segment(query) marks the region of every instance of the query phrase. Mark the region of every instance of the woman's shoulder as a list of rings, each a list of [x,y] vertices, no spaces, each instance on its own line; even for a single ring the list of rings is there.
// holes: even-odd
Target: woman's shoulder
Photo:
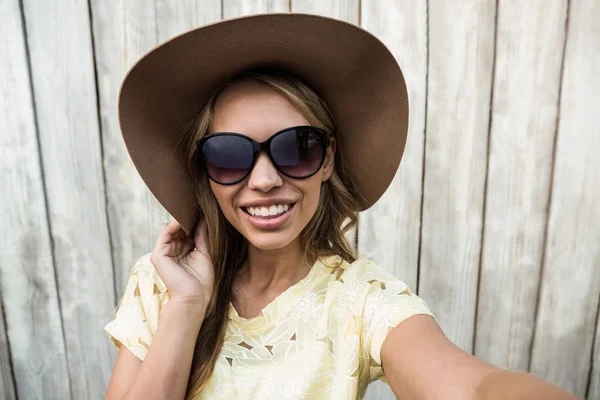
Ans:
[[[339,256],[331,256],[322,259],[321,261],[326,271],[333,275],[333,280],[338,281],[344,284],[361,283],[371,284],[378,283],[386,284],[394,286],[400,291],[404,291],[407,287],[405,283],[398,277],[390,273],[384,268],[368,257],[360,257],[355,260],[350,262],[345,260]]]
[[[330,257],[322,261],[326,271],[331,274],[327,291],[327,301],[330,311],[350,311],[355,315],[371,316],[375,313],[384,315],[387,321],[392,319],[389,313],[401,314],[407,317],[411,312],[432,314],[425,302],[402,280],[385,269],[369,258],[361,257],[352,262],[345,261],[340,257]]]
[[[151,253],[147,253],[138,258],[130,272],[130,276],[129,283],[137,285],[138,292],[140,296],[149,295],[165,295],[167,291],[166,286],[150,260]]]

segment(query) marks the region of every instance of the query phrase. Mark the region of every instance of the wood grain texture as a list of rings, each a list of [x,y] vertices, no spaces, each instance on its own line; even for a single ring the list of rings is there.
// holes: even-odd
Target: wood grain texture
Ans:
[[[594,352],[591,357],[590,378],[590,382],[588,382],[587,397],[588,400],[600,400],[600,315],[597,315],[596,320],[597,320],[596,329],[596,336],[594,344]],[[598,314],[600,314],[600,303],[599,305]]]
[[[0,77],[0,119],[2,123],[0,138],[0,240],[0,288],[7,332],[0,332],[0,344],[2,384],[0,388],[0,399],[70,399],[70,372],[68,367],[52,253],[38,145],[27,55],[26,39],[18,0],[0,1]],[[8,341],[12,358],[8,359]]]
[[[531,371],[536,374],[580,396],[584,396],[588,384],[591,353],[598,313],[600,290],[600,166],[600,123],[589,120],[592,115],[597,117],[599,108],[600,76],[598,72],[600,60],[600,4],[596,1],[572,1],[569,19],[560,106],[560,117],[556,145],[555,162],[546,247],[536,328],[534,338]]]
[[[419,294],[426,300],[447,336],[466,352],[472,351],[480,253],[487,151],[488,121],[492,75],[495,15],[495,2],[491,0],[452,2],[433,0],[429,2],[429,57],[424,189]]]
[[[141,255],[149,252],[152,248],[160,230],[169,220],[166,212],[145,186],[130,159],[121,136],[117,114],[117,100],[121,81],[128,69],[137,59],[158,42],[156,35],[156,10],[153,3],[133,0],[131,1],[91,1],[93,34],[94,38],[103,154],[103,163],[105,174],[108,216],[115,269],[115,306],[122,295],[128,275],[134,263]],[[106,323],[113,315],[106,315]]]
[[[23,2],[25,12],[31,63],[33,85],[48,205],[50,226],[66,344],[68,349],[68,365],[71,378],[71,395],[76,399],[100,398],[107,385],[111,370],[109,343],[104,335],[99,335],[105,323],[104,318],[112,312],[114,305],[113,274],[105,205],[105,199],[97,109],[91,33],[87,1],[41,3],[31,0]]]
[[[362,4],[362,26],[380,38],[393,53],[401,66],[407,84],[410,104],[409,134],[406,147],[399,170],[390,186],[380,200],[370,209],[362,213],[359,231],[359,249],[361,254],[370,258],[400,278],[412,288],[417,286],[418,253],[420,229],[422,182],[423,145],[426,95],[427,49],[426,3],[407,0],[396,2],[393,8],[384,0],[365,0]]]
[[[6,322],[4,316],[4,312],[2,309],[2,314],[0,317],[0,394],[4,400],[17,400],[16,391],[12,373],[12,360],[10,356],[10,352],[6,329]],[[0,305],[3,309],[2,299],[0,295]],[[0,5],[0,10],[3,8]],[[1,269],[0,271],[0,277],[1,275]]]
[[[223,17],[228,18],[261,13],[265,13],[290,12],[290,0],[223,0]]]
[[[317,14],[343,20],[357,24],[359,24],[360,4],[360,0],[331,0],[327,1],[313,0],[291,0],[291,11],[293,12]]]
[[[419,241],[421,222],[422,172],[426,95],[427,51],[427,3],[408,0],[389,2],[382,0],[363,0],[361,6],[361,26],[371,32],[386,44],[400,64],[407,84],[410,106],[409,133],[405,150],[399,170],[389,188],[379,201],[370,209],[362,213],[360,217],[358,249],[360,254],[373,260],[386,270],[405,282],[410,287],[416,291],[417,285]],[[381,382],[375,382],[368,387],[366,399],[394,399],[395,397],[389,386]]]
[[[103,162],[106,178],[107,208],[115,269],[115,285],[116,291],[115,304],[122,295],[127,278],[135,260],[152,249],[159,231],[169,220],[167,213],[144,185],[129,157],[120,133],[117,115],[117,102],[120,83],[126,72],[137,59],[159,42],[157,35],[157,13],[153,3],[138,1],[116,2],[92,1],[92,24],[94,37],[103,151]]]
[[[483,255],[481,270],[475,355],[500,367],[528,372],[530,349],[533,331],[547,217],[547,208],[553,159],[554,137],[556,131],[557,109],[567,6],[567,0],[549,3],[538,1],[524,3],[517,0],[500,0],[498,8],[495,75],[492,107]]]

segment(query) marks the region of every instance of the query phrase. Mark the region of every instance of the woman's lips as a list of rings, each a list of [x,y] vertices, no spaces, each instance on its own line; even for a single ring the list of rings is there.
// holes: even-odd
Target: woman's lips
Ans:
[[[293,211],[296,203],[290,204],[290,206],[288,210],[281,214],[273,216],[267,216],[263,217],[259,216],[253,216],[242,210],[243,213],[252,225],[260,229],[275,229],[281,227],[290,218]]]

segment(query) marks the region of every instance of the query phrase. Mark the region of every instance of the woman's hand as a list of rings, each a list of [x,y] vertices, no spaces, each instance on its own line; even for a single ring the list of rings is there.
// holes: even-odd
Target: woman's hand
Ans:
[[[207,307],[212,294],[214,278],[214,267],[209,255],[208,249],[206,223],[204,217],[197,225],[193,236],[186,236],[185,232],[178,222],[173,219],[160,233],[150,256],[150,260],[168,289],[170,300],[180,301],[190,304],[197,304]]]

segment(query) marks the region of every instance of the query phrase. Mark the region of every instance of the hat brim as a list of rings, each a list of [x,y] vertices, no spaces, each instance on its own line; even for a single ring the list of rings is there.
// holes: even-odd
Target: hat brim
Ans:
[[[398,63],[383,43],[364,29],[343,21],[309,14],[285,13],[255,15],[220,21],[185,32],[157,46],[142,56],[126,75],[121,86],[118,107],[120,127],[128,151],[142,179],[156,198],[189,234],[197,220],[194,184],[186,166],[186,142],[181,136],[183,127],[197,115],[212,92],[220,84],[245,70],[268,66],[284,69],[297,76],[308,84],[322,97],[333,113],[339,150],[347,162],[356,187],[355,195],[361,210],[365,210],[381,197],[394,177],[404,151],[408,126],[408,100],[405,82]]]

